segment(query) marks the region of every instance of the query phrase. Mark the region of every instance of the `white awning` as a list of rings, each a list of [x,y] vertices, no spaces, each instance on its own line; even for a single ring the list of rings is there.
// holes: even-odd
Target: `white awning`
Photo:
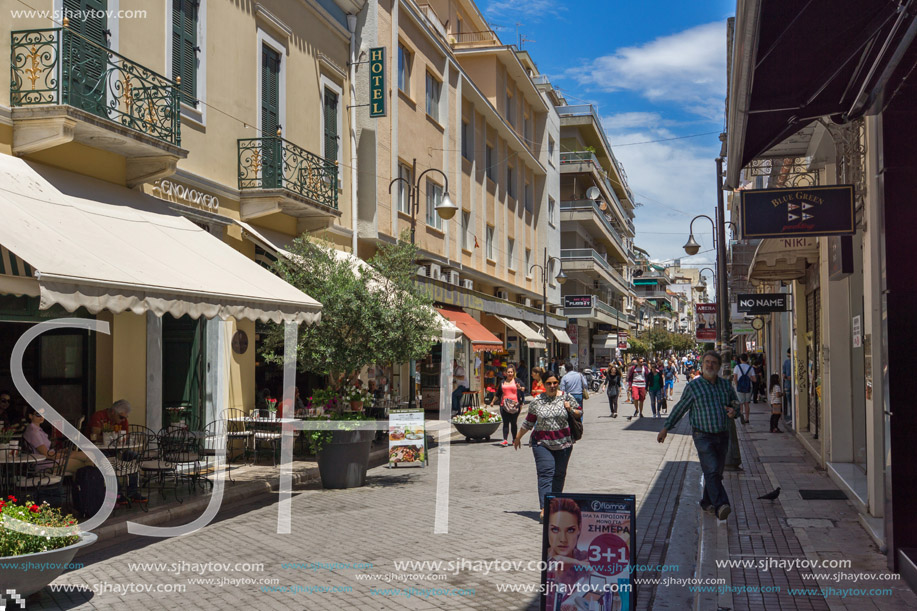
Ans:
[[[819,254],[817,239],[809,237],[807,238],[794,237],[790,238],[773,238],[763,239],[757,247],[748,271],[748,278],[754,285],[764,281],[789,280],[803,278],[805,274],[807,261],[811,263],[817,261]]]
[[[546,342],[545,338],[522,321],[510,318],[500,316],[496,316],[499,320],[512,329],[518,335],[525,339],[529,348],[546,349]]]
[[[243,235],[266,251],[279,256],[290,257],[289,246],[296,238],[274,231],[261,228],[256,228],[244,221],[235,221],[243,230]],[[437,312],[435,316],[439,319],[442,332],[441,342],[446,343],[456,343],[462,339],[462,330]],[[364,260],[348,252],[333,249],[333,255],[339,260],[347,260],[354,269],[363,271],[372,270],[371,266]],[[379,287],[384,288],[380,283]]]
[[[153,197],[120,186],[5,155],[0,155],[0,243],[32,272],[29,279],[16,274],[0,276],[0,291],[39,296],[41,310],[58,304],[71,312],[83,306],[93,314],[102,310],[180,316],[316,323],[322,314],[319,303]]]
[[[572,341],[565,330],[560,328],[552,327],[549,324],[549,328],[559,343],[565,344],[572,345]]]

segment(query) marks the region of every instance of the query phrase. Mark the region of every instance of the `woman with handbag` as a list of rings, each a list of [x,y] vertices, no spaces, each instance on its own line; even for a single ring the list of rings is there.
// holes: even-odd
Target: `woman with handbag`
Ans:
[[[516,438],[517,430],[517,423],[520,407],[524,400],[524,387],[515,377],[516,371],[514,365],[508,365],[503,378],[498,381],[495,399],[500,408],[503,424],[503,440],[500,445],[507,448],[511,443],[508,439]],[[511,431],[513,437],[509,437]]]
[[[543,519],[545,495],[553,493],[559,493],[563,491],[567,467],[575,439],[582,437],[582,413],[575,398],[568,393],[559,392],[560,379],[552,372],[547,372],[543,380],[545,391],[529,404],[527,415],[514,439],[513,445],[516,450],[521,448],[522,439],[529,430],[533,431],[531,440],[538,479],[539,502]]]

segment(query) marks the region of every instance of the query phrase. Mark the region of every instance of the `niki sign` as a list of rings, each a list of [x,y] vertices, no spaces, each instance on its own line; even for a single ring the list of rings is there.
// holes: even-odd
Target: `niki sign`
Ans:
[[[820,236],[853,235],[855,231],[854,193],[852,184],[835,186],[791,189],[774,189],[742,191],[741,203],[742,235],[743,239],[756,238],[776,238],[795,235]]]
[[[386,117],[385,89],[385,47],[378,47],[369,49],[370,57],[369,63],[370,69],[370,117]]]

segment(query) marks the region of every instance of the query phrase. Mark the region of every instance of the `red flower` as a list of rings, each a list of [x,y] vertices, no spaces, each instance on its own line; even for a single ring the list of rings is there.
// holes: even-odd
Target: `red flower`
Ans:
[[[6,503],[5,501],[1,500],[0,501],[0,510],[2,510]]]
[[[30,512],[36,513],[40,511],[40,509],[38,505],[33,504],[30,508]]]
[[[483,416],[484,415],[483,410],[480,410],[479,408],[478,413],[479,416]]]
[[[15,503],[18,500],[13,495],[9,495],[7,499]]]

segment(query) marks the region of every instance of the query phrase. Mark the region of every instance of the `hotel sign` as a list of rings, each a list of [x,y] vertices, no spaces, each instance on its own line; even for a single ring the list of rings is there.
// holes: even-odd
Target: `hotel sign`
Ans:
[[[370,48],[370,58],[369,62],[370,70],[370,117],[374,118],[386,116],[385,79],[385,47]]]
[[[179,203],[193,206],[210,212],[219,213],[220,203],[217,197],[166,179],[158,179],[152,183],[152,194],[157,197],[175,203]]]
[[[835,186],[788,189],[774,189],[741,191],[741,203],[742,239],[775,238],[790,236],[827,236],[850,235],[855,234],[854,189],[852,184]]]

